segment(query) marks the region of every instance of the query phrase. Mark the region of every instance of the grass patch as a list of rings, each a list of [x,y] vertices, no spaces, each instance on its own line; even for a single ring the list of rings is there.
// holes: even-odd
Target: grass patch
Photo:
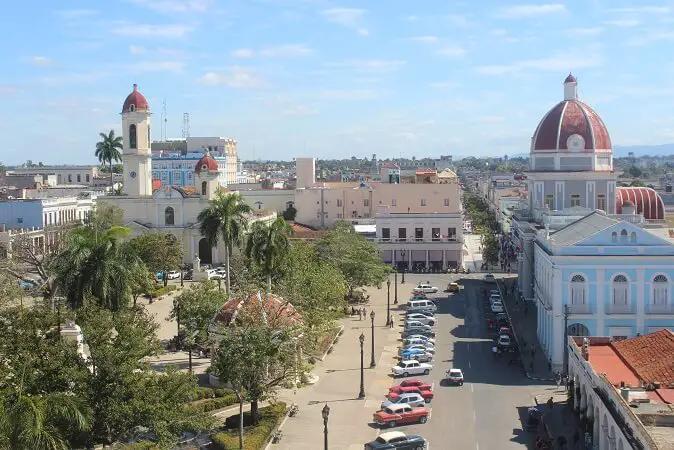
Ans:
[[[172,285],[168,285],[164,287],[160,287],[160,288],[150,292],[148,294],[152,295],[153,298],[157,298],[161,296],[165,295],[176,290],[178,286]]]
[[[336,327],[325,332],[318,338],[315,349],[315,353],[319,358],[323,356],[326,352],[332,343],[341,333],[341,327]]]
[[[244,450],[259,450],[264,448],[272,433],[284,418],[286,414],[286,403],[280,402],[266,407],[260,408],[260,419],[257,425],[244,428]],[[211,436],[212,442],[212,448],[216,450],[228,450],[239,449],[238,433],[238,429],[235,430],[219,432]],[[250,413],[243,413],[245,415]]]

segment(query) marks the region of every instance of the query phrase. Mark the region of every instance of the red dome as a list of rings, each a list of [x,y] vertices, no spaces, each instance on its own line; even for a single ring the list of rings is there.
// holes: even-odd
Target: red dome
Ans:
[[[636,213],[643,215],[645,219],[654,220],[665,220],[665,213],[664,204],[660,196],[654,189],[646,187],[617,187],[616,192],[616,214],[622,214],[622,206],[629,206],[630,201],[636,208]]]
[[[233,298],[225,303],[214,317],[212,321],[213,325],[224,325],[226,326],[238,324],[243,317],[238,317],[243,314],[249,319],[255,319],[263,321],[272,326],[290,326],[301,322],[301,317],[293,305],[286,301],[281,297],[274,294],[269,294],[258,292],[245,297]]]
[[[611,152],[612,146],[609,134],[605,125],[596,112],[588,105],[577,99],[576,78],[570,73],[564,81],[564,100],[553,107],[543,118],[539,124],[533,136],[531,149],[532,153],[538,152],[579,151],[586,153],[601,152]],[[579,147],[569,149],[569,141]]]
[[[217,172],[219,169],[217,161],[209,155],[205,155],[198,161],[195,167],[195,173],[199,173],[203,170],[209,171],[213,171]]]
[[[133,84],[133,90],[127,97],[124,102],[123,106],[122,113],[129,112],[137,111],[141,111],[145,112],[149,111],[149,106],[148,102],[144,96],[139,92],[137,84]]]

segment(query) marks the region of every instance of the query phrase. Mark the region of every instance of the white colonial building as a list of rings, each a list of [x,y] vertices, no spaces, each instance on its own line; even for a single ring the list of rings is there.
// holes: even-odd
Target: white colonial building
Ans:
[[[127,224],[135,234],[156,231],[172,233],[183,245],[183,262],[191,262],[197,253],[202,263],[207,264],[224,262],[224,246],[222,242],[213,249],[200,234],[197,219],[198,214],[209,206],[210,202],[221,188],[221,169],[218,163],[208,152],[197,161],[193,168],[194,183],[195,188],[190,190],[177,186],[163,186],[155,190],[152,181],[152,163],[150,144],[150,109],[147,101],[134,84],[133,90],[125,100],[122,111],[123,139],[124,144],[123,155],[124,180],[123,195],[112,195],[99,198],[99,201],[120,207],[124,210],[124,217]],[[275,214],[262,210],[252,216],[251,220],[274,220]]]
[[[671,284],[674,279],[674,245],[665,238],[652,234],[648,229],[665,226],[664,205],[656,192],[651,188],[616,187],[617,176],[613,171],[612,148],[608,130],[595,111],[577,98],[577,80],[570,74],[564,82],[564,99],[550,110],[539,123],[531,142],[530,169],[527,173],[528,199],[512,214],[511,225],[517,246],[520,295],[538,305],[538,337],[553,365],[562,370],[565,335],[590,335],[631,337],[657,329],[674,327],[674,316],[672,312]],[[568,320],[568,330],[563,326]]]

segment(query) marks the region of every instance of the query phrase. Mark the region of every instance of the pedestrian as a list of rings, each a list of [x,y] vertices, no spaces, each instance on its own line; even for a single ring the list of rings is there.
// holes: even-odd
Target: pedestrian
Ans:
[[[553,397],[550,397],[548,401],[547,400],[547,405],[550,410],[552,410],[554,405],[554,402]]]
[[[552,369],[551,357],[550,359],[549,357],[548,362],[548,370],[551,371]]]
[[[367,319],[367,312],[365,307],[363,307],[362,310],[363,318],[366,319]]]
[[[357,311],[358,311],[359,320],[362,320],[362,309],[359,308]]]
[[[394,321],[392,317],[389,323],[389,328],[391,328],[391,330],[394,326]]]

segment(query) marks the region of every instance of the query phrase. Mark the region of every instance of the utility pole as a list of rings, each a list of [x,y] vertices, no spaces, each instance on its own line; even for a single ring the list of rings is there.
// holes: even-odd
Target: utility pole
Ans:
[[[569,306],[564,304],[564,311],[563,315],[564,319],[564,348],[563,359],[564,357],[563,366],[564,370],[563,371],[563,375],[568,375],[568,326]]]

